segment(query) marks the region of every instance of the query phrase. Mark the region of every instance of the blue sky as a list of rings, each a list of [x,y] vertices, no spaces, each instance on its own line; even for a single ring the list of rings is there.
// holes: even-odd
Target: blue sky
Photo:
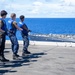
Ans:
[[[26,16],[26,17],[33,18],[75,18],[75,0],[0,0],[0,11],[4,9],[7,11],[8,11],[8,18],[12,12],[13,14],[13,12],[17,14],[17,18],[18,17],[22,14]]]

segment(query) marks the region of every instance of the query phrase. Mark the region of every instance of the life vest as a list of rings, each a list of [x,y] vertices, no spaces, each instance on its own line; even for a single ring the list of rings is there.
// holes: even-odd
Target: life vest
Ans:
[[[16,33],[16,29],[14,25],[13,24],[14,20],[10,19],[9,21],[8,19],[8,27],[7,25],[8,31],[10,31]]]
[[[0,20],[2,23],[1,29],[5,31],[6,31],[6,27],[7,29],[6,24],[5,20],[2,19],[2,17]]]
[[[28,36],[28,31],[23,28],[23,26],[24,24],[26,28],[28,28],[24,22],[19,22],[19,24],[18,24],[20,28],[24,29],[22,31],[22,33],[27,36]]]

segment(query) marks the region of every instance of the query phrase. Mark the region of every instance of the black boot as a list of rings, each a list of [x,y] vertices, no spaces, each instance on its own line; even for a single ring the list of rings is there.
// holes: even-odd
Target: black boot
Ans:
[[[27,49],[25,52],[25,54],[31,54],[31,51],[30,53]]]
[[[20,56],[17,54],[13,54],[13,59],[16,60],[20,60]]]
[[[22,57],[25,57],[26,55],[27,54],[23,52],[22,55]]]
[[[24,57],[29,54],[31,54],[31,52],[30,52],[26,50],[26,51],[22,53],[22,57]]]
[[[3,62],[9,62],[9,60],[5,58],[5,57],[0,55],[0,61]]]

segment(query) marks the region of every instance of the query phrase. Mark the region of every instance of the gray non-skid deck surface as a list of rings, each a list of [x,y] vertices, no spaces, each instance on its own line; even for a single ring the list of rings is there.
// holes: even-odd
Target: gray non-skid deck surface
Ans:
[[[10,46],[11,45],[6,45],[5,55],[9,60],[10,58],[10,62],[8,63],[1,63],[0,61],[0,75],[75,75],[75,47],[64,47],[48,46],[41,46],[31,45],[30,44],[29,49],[33,54],[32,54],[29,56],[24,57],[22,60],[18,61],[13,61],[12,58],[12,52]],[[19,51],[20,57],[22,53],[22,45],[20,45]]]

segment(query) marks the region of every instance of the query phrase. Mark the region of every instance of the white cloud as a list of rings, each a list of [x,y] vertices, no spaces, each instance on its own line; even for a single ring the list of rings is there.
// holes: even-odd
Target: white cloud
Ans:
[[[40,12],[41,7],[42,9],[43,3],[41,2],[35,1],[37,2],[33,2],[32,7],[32,9],[30,13],[35,14],[39,14]]]
[[[65,0],[63,1],[67,4],[71,4],[70,3],[75,5],[75,0]]]
[[[16,0],[16,3],[15,0],[9,0],[11,1],[7,0],[8,1],[4,0],[0,0],[0,10],[5,9],[9,12],[9,16],[8,14],[9,17],[10,13],[15,12],[17,15],[17,17],[22,14],[23,14],[27,17],[75,17],[75,12],[74,14],[75,10],[74,11],[75,7],[75,0],[56,0],[58,1],[52,0],[31,0],[33,1],[28,0],[26,4],[26,1],[23,2],[21,1]]]
[[[62,4],[66,6],[75,6],[75,0],[63,0],[63,3]]]
[[[37,1],[32,4],[35,6],[42,6],[44,4],[41,2]]]

